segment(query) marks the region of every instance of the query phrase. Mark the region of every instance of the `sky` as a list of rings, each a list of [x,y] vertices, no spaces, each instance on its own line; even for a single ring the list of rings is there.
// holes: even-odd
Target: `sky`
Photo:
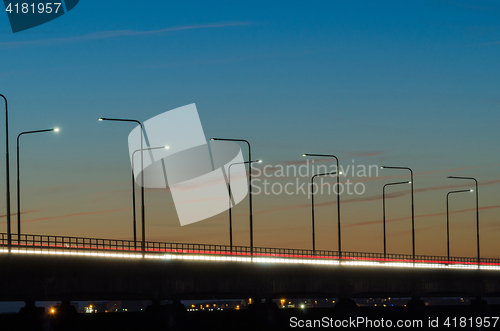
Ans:
[[[59,127],[59,131],[21,137],[22,228],[24,233],[122,239],[132,239],[131,181],[127,139],[134,125],[129,123],[97,122],[98,117],[134,118],[143,121],[174,108],[196,103],[206,137],[242,138],[251,142],[252,156],[265,161],[255,168],[304,165],[303,153],[335,154],[343,166],[408,166],[414,171],[416,254],[446,255],[446,192],[472,188],[472,182],[447,179],[447,175],[474,177],[478,179],[482,257],[500,258],[496,245],[500,236],[500,158],[498,153],[500,89],[500,4],[496,1],[329,1],[272,3],[260,1],[111,2],[86,0],[79,3],[72,11],[44,25],[12,34],[6,14],[0,15],[0,92],[9,99],[11,169],[15,169],[15,137],[22,131]],[[344,173],[340,182],[364,183],[364,194],[341,194],[342,249],[357,252],[382,252],[382,186],[389,182],[410,180],[408,171],[382,170],[368,178]],[[311,248],[311,202],[305,194],[258,194],[253,197],[255,247]],[[152,241],[229,244],[227,211],[192,225],[180,226],[169,190],[147,190],[146,195],[146,238]],[[388,187],[387,204],[388,253],[411,254],[411,204],[408,186]],[[455,256],[476,256],[474,193],[450,196],[451,254]],[[337,247],[336,195],[318,194],[316,200],[317,249],[333,250]],[[249,245],[248,198],[233,208],[235,245]],[[309,183],[310,177],[269,177],[271,183]],[[15,171],[11,170],[12,213],[16,213]],[[6,232],[5,203],[0,205],[0,231]],[[318,159],[315,164],[332,165],[332,159]],[[5,137],[0,133],[0,146],[5,146]],[[1,190],[0,201],[5,201],[5,190]]]

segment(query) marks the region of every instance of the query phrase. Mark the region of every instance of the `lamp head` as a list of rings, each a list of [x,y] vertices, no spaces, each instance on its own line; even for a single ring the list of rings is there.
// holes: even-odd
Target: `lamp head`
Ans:
[[[470,192],[474,192],[473,188],[472,190],[471,188]]]
[[[98,118],[98,121],[103,121],[103,118]]]
[[[406,183],[410,184],[413,182],[409,181]]]
[[[164,146],[164,149],[169,149],[169,146]]]
[[[53,128],[52,130],[55,132],[59,132],[61,130],[58,128]]]
[[[260,160],[257,160],[258,163],[262,163],[262,160],[258,159]]]
[[[304,156],[304,157],[308,155],[304,153],[304,154],[301,155]]]

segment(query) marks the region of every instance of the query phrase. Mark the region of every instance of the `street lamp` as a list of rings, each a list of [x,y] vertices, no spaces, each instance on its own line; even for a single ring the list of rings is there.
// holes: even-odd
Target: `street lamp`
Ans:
[[[142,229],[142,253],[144,257],[146,251],[145,234],[145,214],[144,191],[144,172],[143,155],[144,151],[143,144],[143,124],[139,120],[129,119],[104,118],[98,118],[98,121],[109,121],[130,122],[134,122],[139,124],[141,131],[141,149],[140,147],[141,155],[141,207]]]
[[[135,150],[132,154],[132,197],[133,205],[133,228],[134,248],[134,252],[136,249],[136,215],[135,194],[135,187],[134,166],[134,157],[136,152],[141,151],[141,149],[137,149],[139,150]],[[143,150],[169,149],[169,146],[161,146],[163,147],[147,148]]]
[[[331,173],[316,174],[312,176],[311,181],[311,200],[312,220],[312,240],[313,254],[316,249],[315,248],[315,221],[314,202],[314,192],[313,188],[314,184],[314,178],[320,176],[333,175],[337,173],[338,172],[329,172]]]
[[[383,235],[384,255],[384,259],[386,259],[386,213],[385,194],[385,188],[388,186],[404,184],[409,184],[412,182],[406,181],[402,182],[400,182],[388,183],[383,186]]]
[[[479,217],[478,196],[478,183],[476,179],[472,177],[453,176],[449,176],[446,178],[457,179],[474,180],[475,184],[476,202],[476,223],[477,243],[477,257],[478,269],[480,266],[480,246],[479,225]]]
[[[4,99],[5,103],[5,115],[6,137],[6,206],[7,228],[8,251],[11,252],[11,226],[10,191],[10,175],[9,158],[8,125],[8,103],[6,97],[1,93],[0,96]]]
[[[411,194],[412,224],[412,249],[413,261],[415,264],[415,232],[414,219],[415,221],[414,212],[414,189],[413,170],[408,167],[399,167],[385,166],[381,166],[381,169],[392,169],[405,170],[409,170],[410,172],[411,177],[410,181],[411,187]]]
[[[231,253],[232,251],[233,244],[232,233],[232,206],[231,199],[232,195],[230,183],[231,177],[230,173],[231,167],[231,166],[239,164],[241,164],[262,163],[262,160],[255,160],[251,161],[248,161],[233,163],[228,167],[228,183],[229,203],[229,227],[230,239],[230,243]]]
[[[460,193],[465,192],[473,192],[473,190],[471,189],[469,190],[462,190],[452,191],[447,193],[447,205],[446,203],[447,211],[447,253],[448,263],[450,259],[450,246],[449,223],[449,198],[450,194]],[[478,263],[478,268],[479,266],[479,261]]]
[[[51,128],[49,129],[30,131],[21,132],[17,137],[17,227],[18,239],[18,243],[20,243],[21,237],[20,239],[21,233],[21,200],[20,177],[20,137],[23,135],[28,134],[48,132],[59,132],[59,128]]]
[[[338,174],[337,176],[337,196],[338,224],[338,246],[339,262],[340,264],[342,250],[341,249],[341,222],[340,201],[340,180]],[[339,162],[338,158],[334,155],[314,154],[309,154],[305,153],[307,154],[302,154],[302,156],[311,157],[330,157],[335,158],[336,162],[336,167],[337,173],[339,170]]]
[[[250,230],[250,245],[251,255],[253,258],[253,220],[252,199],[252,187],[251,182],[252,184],[251,173],[252,173],[251,169],[251,165],[249,165],[249,200],[250,212],[249,216]],[[243,142],[247,144],[248,148],[248,161],[251,161],[251,148],[250,144],[247,140],[241,139],[216,138],[211,138],[212,141],[224,141]]]

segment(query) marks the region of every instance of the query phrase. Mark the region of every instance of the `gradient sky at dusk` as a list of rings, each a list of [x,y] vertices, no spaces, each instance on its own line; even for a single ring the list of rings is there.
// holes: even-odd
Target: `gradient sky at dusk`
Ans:
[[[415,171],[416,254],[446,255],[446,192],[472,187],[469,182],[446,179],[448,175],[476,177],[480,182],[482,256],[500,258],[497,248],[500,237],[500,157],[498,151],[500,109],[500,4],[496,1],[329,1],[272,3],[253,1],[116,2],[83,0],[69,13],[47,24],[12,35],[6,14],[0,15],[0,92],[8,97],[10,109],[11,166],[15,170],[15,138],[19,132],[59,126],[62,131],[22,137],[23,233],[131,239],[131,185],[127,138],[134,125],[125,123],[97,122],[98,117],[134,118],[143,121],[171,109],[195,102],[207,137],[247,138],[252,144],[253,156],[271,165],[303,164],[302,153],[331,153],[339,156],[341,165],[386,165],[411,167]],[[310,248],[310,202],[305,195],[256,195],[254,201],[255,246]],[[341,177],[366,184],[365,195],[342,196],[343,248],[350,251],[382,252],[382,187],[386,182],[410,179],[405,171],[381,170],[376,178]],[[146,190],[147,240],[228,244],[227,213],[181,228],[168,190]],[[407,187],[392,187],[388,202],[388,250],[392,253],[411,253],[410,228],[410,195]],[[475,256],[475,207],[473,193],[452,197],[452,256]],[[337,248],[335,195],[317,196],[318,249]],[[235,245],[248,245],[248,199],[234,208]],[[0,204],[0,228],[5,231],[5,203]],[[15,214],[15,175],[12,171],[12,210]],[[275,183],[296,179],[271,178]],[[1,190],[0,201],[5,201],[5,190]],[[330,160],[317,160],[328,165]]]

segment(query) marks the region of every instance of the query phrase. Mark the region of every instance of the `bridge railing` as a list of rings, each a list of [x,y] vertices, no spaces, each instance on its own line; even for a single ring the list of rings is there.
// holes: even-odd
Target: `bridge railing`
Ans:
[[[39,250],[55,249],[80,250],[96,250],[119,251],[135,251],[134,242],[129,240],[104,239],[98,238],[71,237],[61,236],[40,235],[20,234],[22,235],[12,234],[12,249],[25,251],[34,249]],[[3,232],[1,235],[1,245],[7,245],[7,235]],[[138,252],[141,248],[137,248]]]
[[[22,234],[11,234],[12,251],[17,252],[44,251],[63,251],[72,252],[78,251],[91,252],[131,253],[137,255],[142,252],[142,243],[129,240],[57,236]],[[244,246],[213,245],[207,244],[176,243],[160,242],[146,242],[145,253],[150,254],[194,255],[202,255],[240,257],[248,257],[253,256],[250,247]],[[441,256],[415,255],[415,262],[412,255],[406,254],[394,254],[351,252],[342,252],[341,260],[348,263],[352,262],[409,263],[414,262],[428,264],[454,265],[463,266],[477,265],[477,258],[469,257],[452,257],[448,258]],[[337,251],[276,248],[254,247],[253,257],[262,258],[304,259],[330,261],[339,261],[339,255]],[[500,266],[500,259],[482,258],[480,262],[481,266]],[[7,233],[0,233],[0,246],[5,250],[8,245]]]
[[[392,263],[409,263],[413,262],[413,255],[405,254],[394,254],[372,253],[344,252],[342,252],[342,260],[358,261],[356,260],[365,261],[381,262]],[[449,258],[441,256],[417,255],[415,257],[415,263],[437,264],[450,265],[448,264],[461,265],[477,265],[477,258],[467,257],[451,257]],[[500,261],[499,259],[481,259],[481,265],[488,263],[490,265],[497,265]]]
[[[151,253],[161,253],[184,254],[198,254],[223,255],[250,256],[250,248],[243,246],[233,246],[233,247],[225,245],[196,244],[184,243],[149,242],[146,242],[146,252]]]

